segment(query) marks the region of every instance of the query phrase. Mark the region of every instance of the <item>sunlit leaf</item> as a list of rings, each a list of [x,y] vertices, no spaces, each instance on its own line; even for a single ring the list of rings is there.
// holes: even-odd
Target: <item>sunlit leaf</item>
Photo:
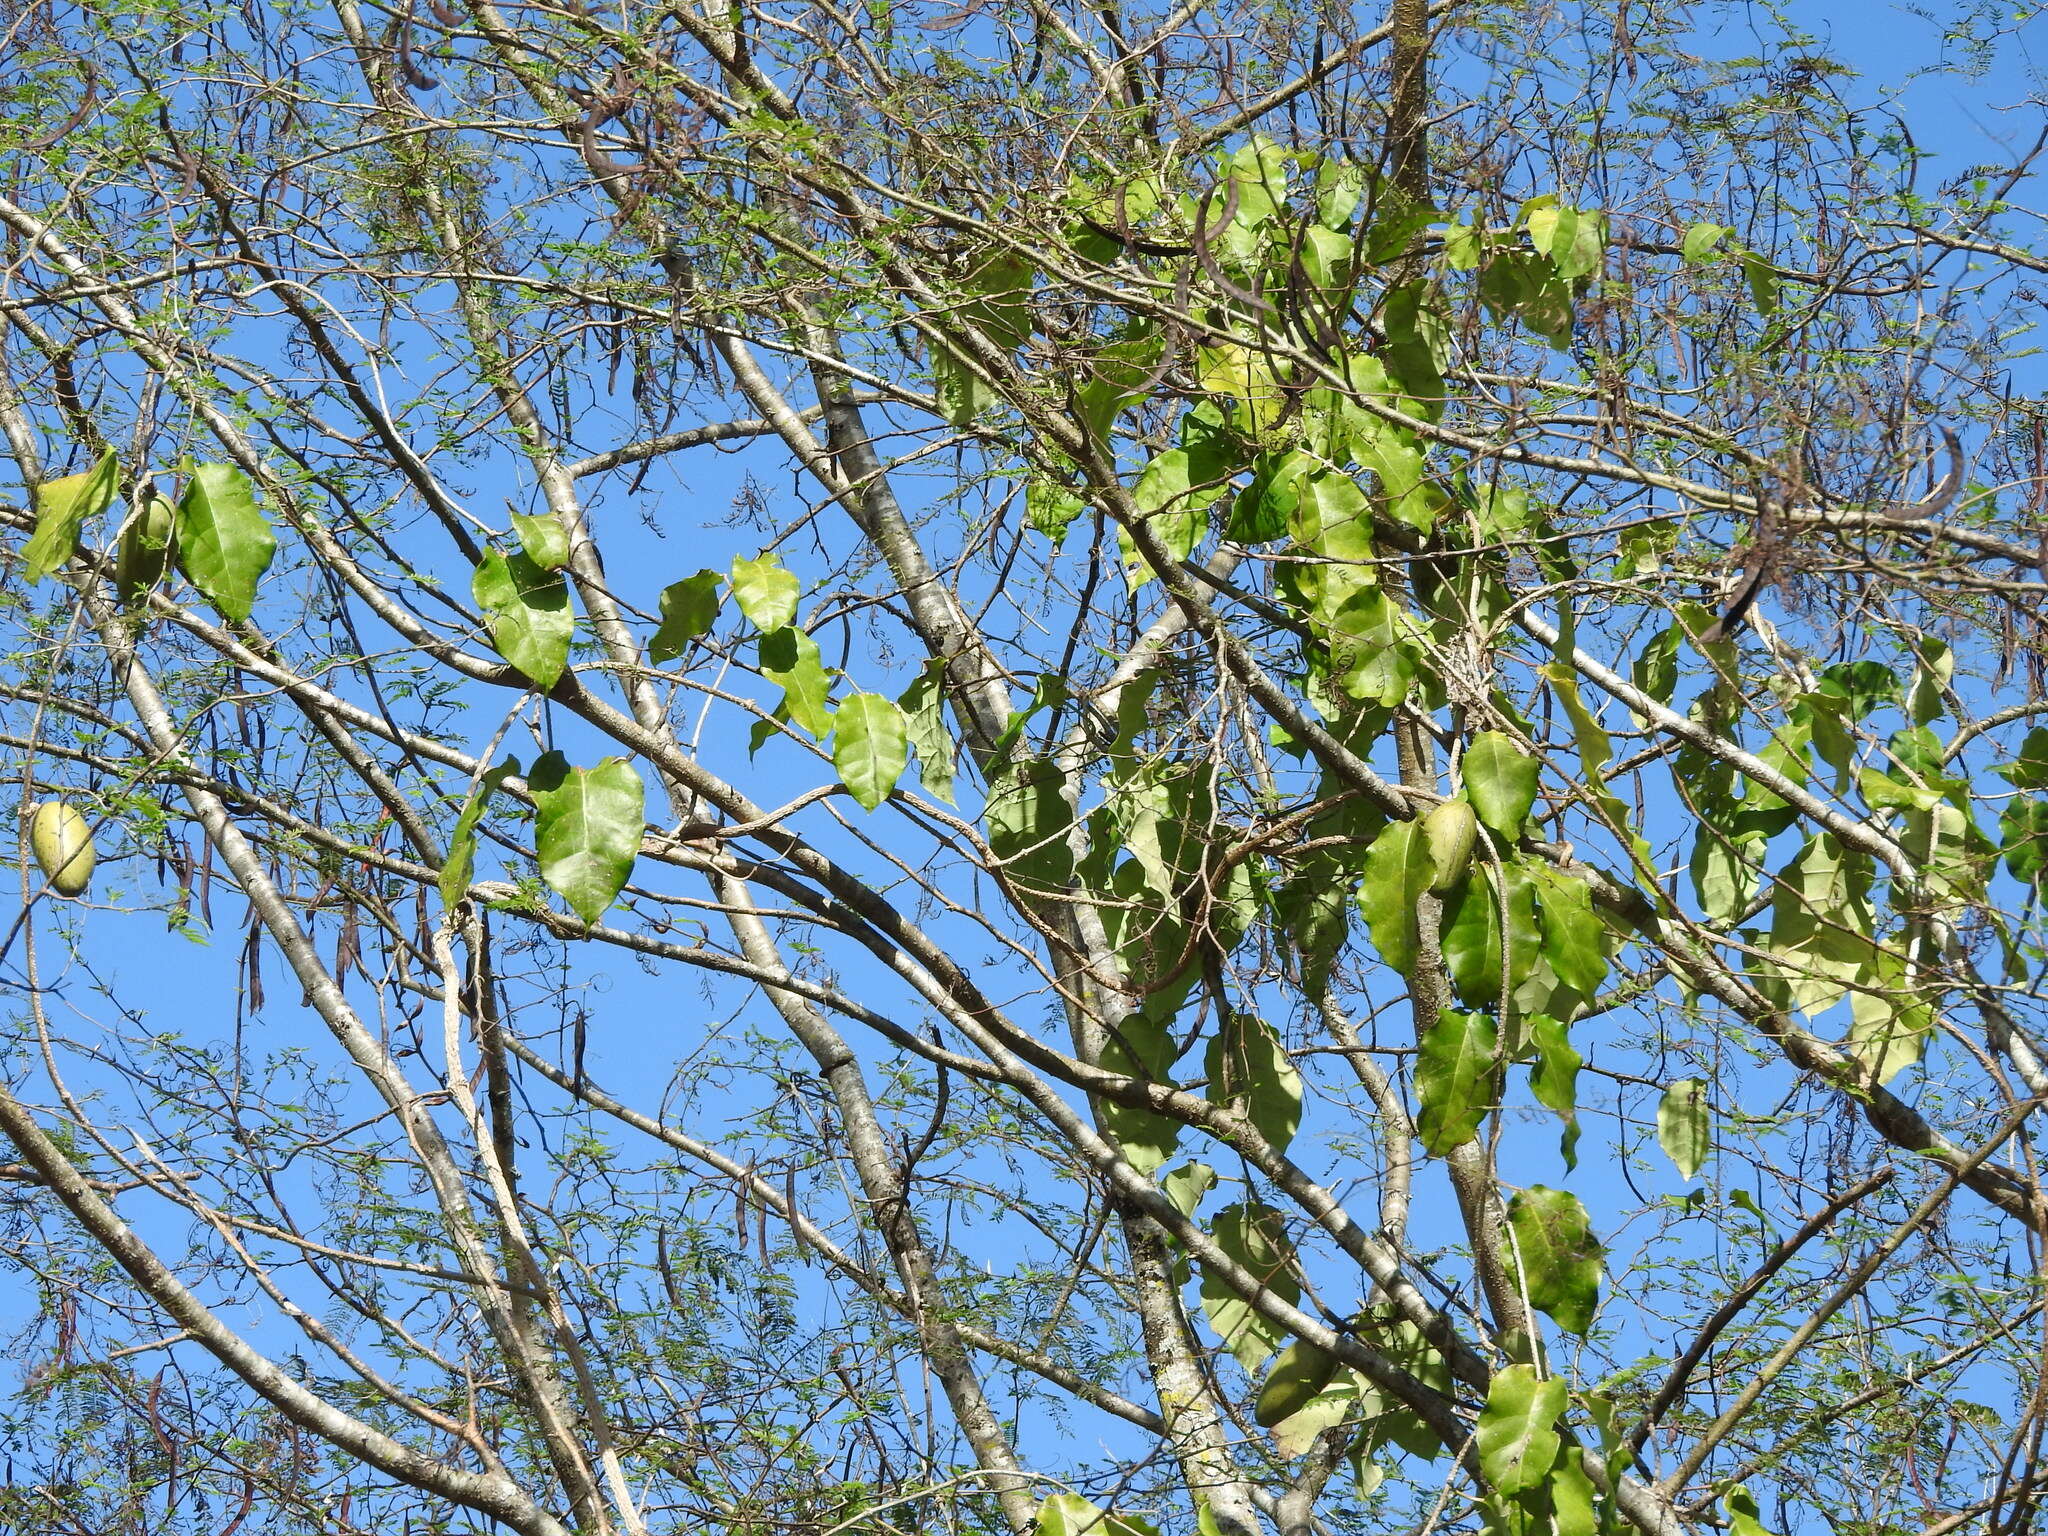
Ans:
[[[1496,1491],[1511,1495],[1541,1485],[1556,1463],[1561,1443],[1556,1427],[1567,1401],[1566,1383],[1558,1377],[1538,1378],[1532,1366],[1515,1363],[1496,1372],[1490,1384],[1487,1399],[1477,1423],[1476,1434],[1480,1464],[1488,1482]]]
[[[1592,1234],[1583,1204],[1570,1192],[1535,1185],[1517,1194],[1509,1204],[1508,1218],[1530,1303],[1570,1332],[1583,1335],[1589,1330],[1598,1297],[1603,1250]]]
[[[908,762],[907,732],[903,714],[895,703],[883,696],[862,692],[844,699],[834,717],[833,758],[839,778],[863,809],[873,811],[888,797]]]
[[[815,641],[805,632],[788,625],[762,633],[757,648],[762,676],[783,689],[783,707],[790,718],[814,737],[822,739],[832,731],[832,715],[829,699],[831,680],[822,664],[821,653]]]
[[[1706,1102],[1706,1084],[1698,1079],[1687,1078],[1673,1082],[1662,1096],[1657,1113],[1657,1136],[1659,1144],[1686,1181],[1693,1179],[1711,1151],[1711,1118]]]
[[[1536,795],[1540,764],[1524,751],[1508,736],[1495,730],[1475,734],[1460,763],[1466,794],[1481,820],[1496,834],[1511,841],[1519,838]]]
[[[239,623],[249,619],[259,582],[276,554],[277,542],[267,519],[257,505],[252,484],[239,468],[218,464],[194,465],[179,503],[177,526],[177,555],[182,572],[225,618]]]
[[[915,748],[920,780],[928,793],[949,804],[954,803],[953,787],[955,759],[954,741],[946,723],[944,708],[945,661],[934,657],[898,700],[906,718],[909,742]]]
[[[795,617],[800,588],[795,574],[783,568],[775,552],[767,551],[752,559],[736,559],[732,562],[730,582],[735,599],[746,617],[765,633],[791,626]]]
[[[103,514],[113,501],[117,488],[119,467],[110,449],[88,471],[43,482],[35,488],[36,526],[23,551],[25,579],[33,585],[46,579],[69,562],[84,524]],[[237,617],[246,618],[246,610]]]
[[[560,570],[569,563],[570,553],[569,535],[557,517],[551,514],[534,516],[513,512],[511,518],[514,532],[525,555],[537,566],[546,570]]]
[[[472,578],[472,594],[485,616],[492,641],[501,656],[543,692],[553,687],[565,667],[574,630],[566,583],[559,572],[543,570],[521,551],[509,554],[487,549]]]
[[[1417,939],[1416,907],[1435,876],[1427,840],[1419,820],[1389,822],[1368,851],[1357,899],[1368,924],[1375,947],[1389,966],[1405,975],[1413,969]]]
[[[587,924],[597,924],[624,886],[638,853],[644,829],[645,803],[643,784],[628,760],[609,756],[590,768],[570,767],[557,751],[540,758],[528,776],[536,807],[536,849],[542,880],[564,897]]]
[[[1429,1152],[1439,1156],[1472,1139],[1497,1100],[1495,1071],[1499,1037],[1493,1020],[1485,1014],[1446,1010],[1420,1040],[1415,1076],[1420,1108],[1416,1132]]]

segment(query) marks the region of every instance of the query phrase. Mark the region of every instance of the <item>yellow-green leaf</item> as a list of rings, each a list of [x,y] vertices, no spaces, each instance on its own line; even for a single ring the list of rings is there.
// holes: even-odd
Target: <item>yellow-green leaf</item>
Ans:
[[[47,578],[68,563],[85,522],[104,513],[112,503],[117,486],[118,471],[115,456],[109,450],[87,471],[42,483],[35,489],[36,527],[24,550],[24,575],[32,585]]]

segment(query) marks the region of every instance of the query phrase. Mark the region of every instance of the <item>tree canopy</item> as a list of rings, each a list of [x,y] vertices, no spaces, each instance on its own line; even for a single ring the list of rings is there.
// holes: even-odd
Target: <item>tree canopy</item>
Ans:
[[[19,898],[0,956],[0,1248],[13,1306],[0,1526],[56,1532],[1292,1536],[1363,1529],[1567,1536],[2024,1531],[2043,1482],[2043,876],[2048,867],[2046,404],[2030,334],[2046,259],[2027,192],[2048,132],[2037,91],[1961,161],[1794,8],[1393,0],[1390,9],[1108,0],[383,0],[248,7],[40,0],[11,7],[0,125],[0,424],[7,438],[0,730],[20,809]],[[1970,6],[1943,20],[1947,67],[1977,80],[2025,22]]]

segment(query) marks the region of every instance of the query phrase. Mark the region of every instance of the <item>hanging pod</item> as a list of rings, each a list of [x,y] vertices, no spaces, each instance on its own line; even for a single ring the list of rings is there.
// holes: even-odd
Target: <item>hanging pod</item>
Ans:
[[[51,890],[64,897],[75,897],[87,890],[96,861],[90,825],[85,816],[69,804],[49,800],[36,806],[31,814],[30,835],[32,853]]]

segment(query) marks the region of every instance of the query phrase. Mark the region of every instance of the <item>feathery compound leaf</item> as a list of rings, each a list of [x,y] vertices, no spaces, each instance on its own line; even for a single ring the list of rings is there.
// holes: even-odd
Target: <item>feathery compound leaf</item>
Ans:
[[[259,581],[274,557],[277,545],[270,524],[257,505],[252,484],[242,471],[230,465],[207,464],[195,466],[180,501],[177,527],[179,564],[184,573],[225,618],[238,623],[249,619]]]

